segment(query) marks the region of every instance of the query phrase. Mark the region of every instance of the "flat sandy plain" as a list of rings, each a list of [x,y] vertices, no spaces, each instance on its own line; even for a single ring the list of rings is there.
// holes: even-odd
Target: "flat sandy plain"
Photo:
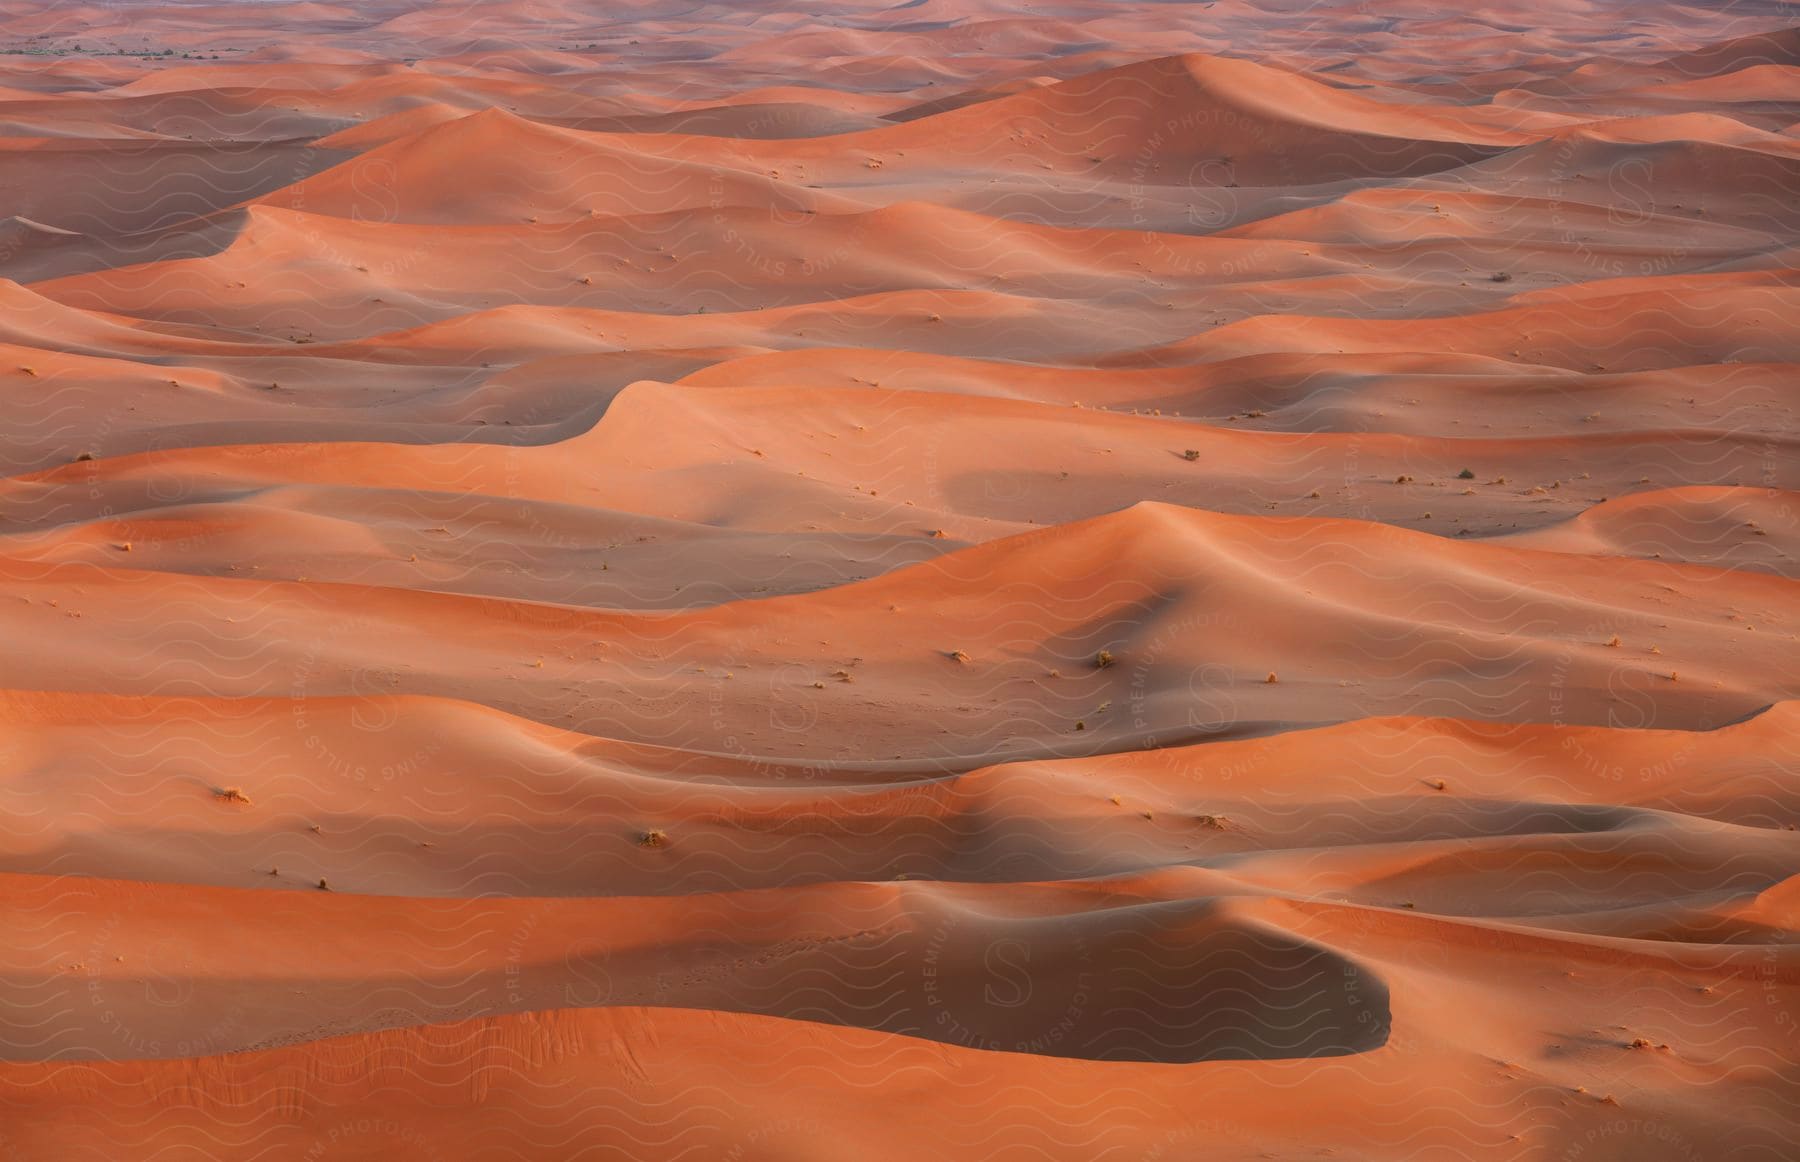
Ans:
[[[1800,35],[1792,6],[1334,4],[842,3],[0,4],[0,1153],[5,1162],[351,1159],[1096,1160],[1256,1159],[1778,1162],[1800,1156],[1800,493]]]

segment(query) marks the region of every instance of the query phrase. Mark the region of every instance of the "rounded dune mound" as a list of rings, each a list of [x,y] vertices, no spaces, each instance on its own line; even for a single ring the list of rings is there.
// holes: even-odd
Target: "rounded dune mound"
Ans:
[[[320,138],[317,143],[323,148],[360,153],[459,119],[470,114],[468,110],[435,101],[427,101],[384,116],[367,120]]]
[[[1378,1049],[1389,1033],[1387,991],[1380,977],[1231,903],[1122,898],[1105,901],[1022,886],[971,901],[952,887],[847,885],[795,890],[780,901],[759,893],[670,900],[514,902],[472,916],[463,902],[322,897],[318,892],[261,894],[260,916],[245,919],[236,940],[205,940],[212,973],[185,974],[176,959],[151,950],[146,967],[181,974],[173,1003],[141,1002],[113,1013],[150,1046],[180,1046],[183,1026],[204,1011],[228,1015],[206,1048],[224,1053],[292,1038],[309,1005],[293,1000],[292,979],[257,970],[307,947],[332,923],[350,926],[387,949],[385,979],[352,982],[339,975],[362,955],[313,957],[317,989],[329,995],[344,1031],[368,1032],[455,1019],[455,996],[490,992],[506,974],[510,996],[496,1011],[641,1005],[747,1013],[866,1029],[974,1049],[1076,1059],[1167,1063],[1332,1057]],[[238,893],[196,889],[160,907],[93,925],[103,942],[142,942],[156,920],[184,925]],[[671,947],[631,938],[613,926],[650,921],[693,933],[676,943],[688,965],[677,978],[657,971]],[[8,877],[23,903],[51,903],[92,894],[42,878]],[[94,1057],[74,1044],[4,1045],[11,1061]],[[457,977],[423,969],[452,941],[466,949]],[[797,904],[809,903],[820,932],[796,939],[792,933]],[[101,992],[116,984],[117,965],[98,970]],[[514,928],[514,960],[496,934]],[[551,984],[558,969],[571,975],[564,987]]]
[[[1264,316],[1231,323],[1189,340],[1139,354],[1134,362],[1151,365],[1254,355],[1299,347],[1310,352],[1403,353],[1445,345],[1458,352],[1528,360],[1531,364],[1587,371],[1643,371],[1710,363],[1742,362],[1784,363],[1792,359],[1795,337],[1785,323],[1795,288],[1778,276],[1734,276],[1700,280],[1696,286],[1677,289],[1670,279],[1567,293],[1541,292],[1535,300],[1473,316],[1384,320],[1308,318],[1302,326],[1290,317]],[[1662,340],[1654,347],[1640,341],[1651,334]],[[1758,323],[1750,334],[1740,328],[1747,319]],[[1299,345],[1290,340],[1297,331],[1305,337]]]
[[[1518,140],[1517,135],[1450,111],[1401,111],[1278,69],[1236,59],[1190,55],[1128,65],[923,117],[866,137],[868,146],[925,149],[960,157],[997,149],[1042,160],[1054,170],[1126,174],[1155,185],[1188,181],[1203,185],[1309,184],[1366,176],[1397,176],[1445,169],[1491,155]]]
[[[632,214],[674,208],[708,207],[720,202],[764,204],[785,212],[814,211],[832,204],[822,196],[748,172],[653,154],[633,147],[631,135],[598,134],[558,128],[493,107],[417,131],[362,152],[358,157],[312,178],[290,184],[264,200],[270,205],[368,222],[465,223],[567,221],[593,214]],[[464,158],[507,155],[511,164],[468,171]]]
[[[128,234],[171,226],[282,188],[309,171],[325,169],[339,159],[337,153],[292,142],[119,141],[83,142],[54,150],[34,149],[29,156],[37,181],[8,207],[17,214],[78,233],[98,235]],[[18,162],[19,153],[0,144],[0,154],[10,155],[9,166]]]
[[[750,102],[616,118],[586,118],[573,127],[588,132],[678,134],[734,139],[771,140],[823,137],[862,131],[880,124],[880,119],[842,109],[798,101],[772,102]]]
[[[1792,492],[1755,488],[1689,487],[1638,493],[1596,506],[1567,522],[1509,537],[1509,543],[1552,551],[1659,559],[1772,572],[1792,578],[1800,567],[1800,525],[1795,524],[1796,498]]]
[[[1015,94],[1029,91],[1058,82],[1056,77],[1023,78],[988,89],[963,91],[936,98],[893,111],[885,115],[884,119],[893,122],[906,122]]]
[[[1699,49],[1673,56],[1662,62],[1664,67],[1687,77],[1719,76],[1766,64],[1800,67],[1800,27],[1790,27],[1711,44]]]
[[[1777,136],[1741,129],[1731,135],[1757,143],[1757,149],[1710,139],[1725,118],[1708,120],[1706,137],[1633,140],[1606,132],[1604,127],[1573,129],[1472,164],[1437,180],[1481,185],[1562,202],[1580,202],[1608,206],[1614,221],[1641,221],[1665,203],[1701,210],[1722,196],[1733,204],[1730,220],[1736,225],[1781,234],[1793,228],[1793,210],[1783,195],[1800,172],[1800,159],[1790,149],[1774,153],[1765,148]]]

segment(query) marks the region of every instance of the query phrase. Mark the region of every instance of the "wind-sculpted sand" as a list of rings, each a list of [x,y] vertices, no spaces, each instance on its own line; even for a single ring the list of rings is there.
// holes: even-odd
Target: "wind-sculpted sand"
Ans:
[[[1773,1162],[1800,1154],[1800,277],[1800,33],[1783,5],[1439,8],[915,1],[897,6],[476,4],[0,5],[0,920],[0,1160],[924,1159]]]

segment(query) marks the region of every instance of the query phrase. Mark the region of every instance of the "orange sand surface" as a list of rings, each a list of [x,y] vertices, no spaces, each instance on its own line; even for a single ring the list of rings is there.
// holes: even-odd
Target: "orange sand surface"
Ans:
[[[1800,22],[1782,3],[1455,6],[986,0],[184,4],[0,2],[0,921],[0,1161],[675,1160],[1782,1162],[1800,1155]]]

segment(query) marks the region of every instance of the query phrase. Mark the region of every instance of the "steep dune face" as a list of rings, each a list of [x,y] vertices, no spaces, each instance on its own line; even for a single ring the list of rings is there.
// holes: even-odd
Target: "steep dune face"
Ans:
[[[1800,1149],[1791,1061],[1800,989],[1800,427],[1797,423],[1800,57],[1782,15],[1749,8],[1138,5],[675,3],[52,5],[0,0],[0,920],[0,1156],[28,1158],[1248,1159],[1326,1157],[1584,1162],[1787,1158]]]

